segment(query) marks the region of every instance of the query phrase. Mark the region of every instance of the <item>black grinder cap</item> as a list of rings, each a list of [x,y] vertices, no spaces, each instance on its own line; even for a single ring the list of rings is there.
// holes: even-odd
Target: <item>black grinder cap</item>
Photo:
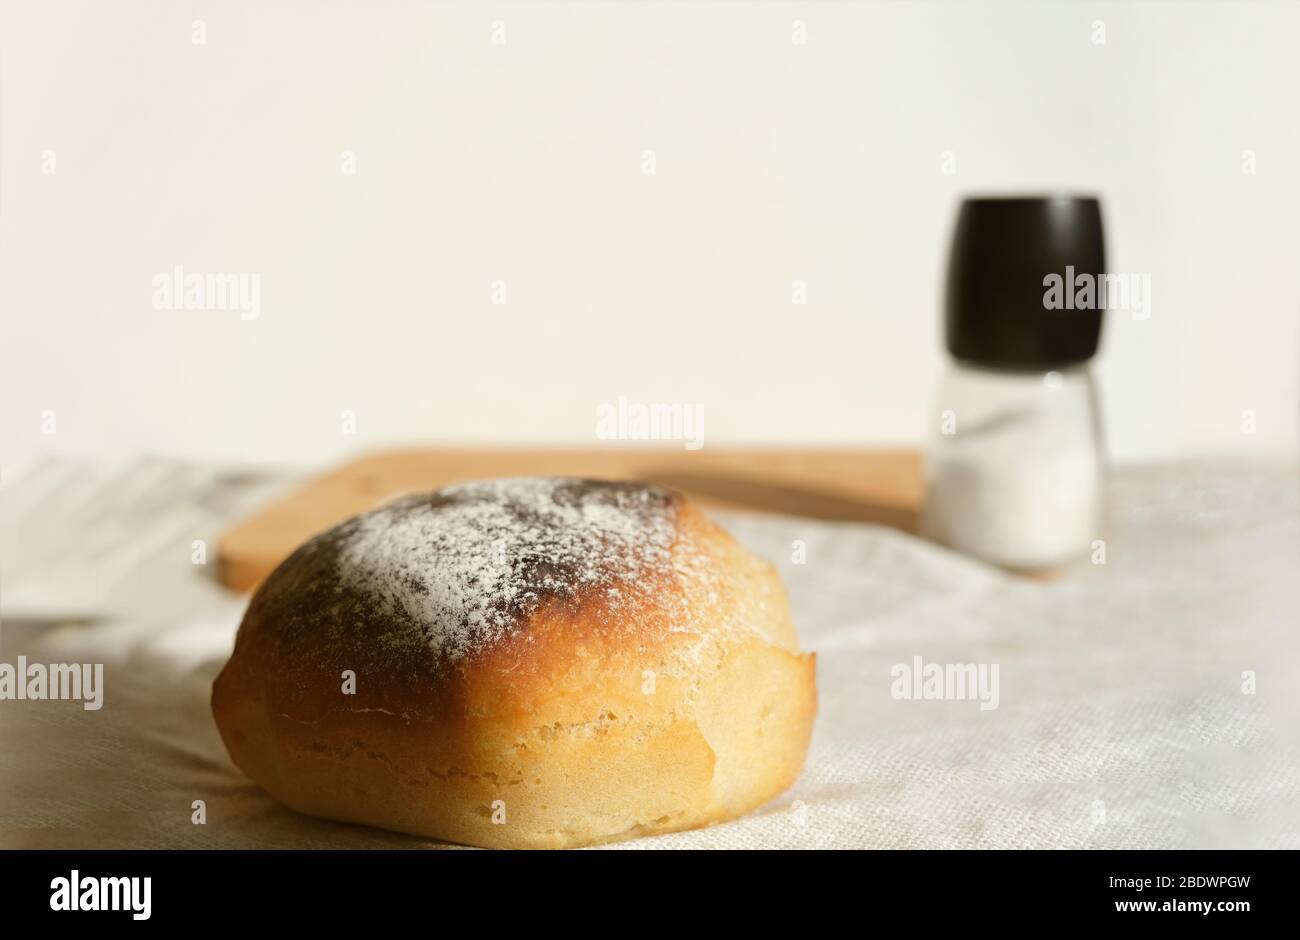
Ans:
[[[1098,279],[1105,271],[1103,232],[1099,199],[1091,197],[1052,196],[1044,197],[968,198],[961,203],[949,260],[945,312],[946,346],[955,359],[982,366],[1012,370],[1049,369],[1083,363],[1097,351],[1102,318],[1099,304],[1090,309],[1051,309],[1045,299],[1049,288],[1043,282],[1051,273],[1060,277],[1068,294],[1067,265],[1076,276],[1086,274]]]

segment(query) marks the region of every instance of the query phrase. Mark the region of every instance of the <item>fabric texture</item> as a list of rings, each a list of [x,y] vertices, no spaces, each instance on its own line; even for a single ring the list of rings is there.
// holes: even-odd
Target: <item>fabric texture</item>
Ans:
[[[719,517],[739,540],[781,567],[804,647],[818,653],[819,715],[806,768],[795,787],[747,818],[703,830],[624,842],[618,848],[1300,847],[1300,702],[1296,628],[1300,602],[1300,506],[1295,469],[1221,464],[1179,464],[1121,470],[1110,475],[1104,565],[1087,559],[1047,581],[1014,577],[895,530],[745,514]],[[0,701],[0,848],[166,847],[203,848],[436,847],[426,840],[299,816],[275,803],[242,776],[227,758],[208,708],[209,687],[230,649],[244,602],[195,574],[187,556],[139,576],[131,613],[111,622],[24,630],[6,627],[0,661],[105,662],[104,707],[88,712],[77,702]],[[978,700],[904,700],[893,695],[896,665],[913,666],[918,655],[924,663],[998,666],[997,708],[981,709]],[[207,822],[194,824],[194,802],[203,801]]]

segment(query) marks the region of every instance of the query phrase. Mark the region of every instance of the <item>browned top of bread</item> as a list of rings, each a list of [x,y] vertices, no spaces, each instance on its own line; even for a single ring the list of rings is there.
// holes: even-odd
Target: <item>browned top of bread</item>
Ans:
[[[404,497],[324,532],[303,545],[269,577],[253,598],[238,639],[242,661],[253,671],[277,670],[265,677],[281,713],[307,722],[319,717],[320,707],[337,707],[340,671],[355,671],[368,692],[351,703],[416,718],[444,711],[460,677],[490,661],[494,672],[507,673],[529,658],[517,655],[531,648],[533,658],[555,644],[557,630],[569,630],[565,645],[656,647],[669,638],[716,632],[734,626],[715,616],[723,583],[714,539],[731,540],[672,491],[649,484],[565,478],[514,478],[476,482]]]

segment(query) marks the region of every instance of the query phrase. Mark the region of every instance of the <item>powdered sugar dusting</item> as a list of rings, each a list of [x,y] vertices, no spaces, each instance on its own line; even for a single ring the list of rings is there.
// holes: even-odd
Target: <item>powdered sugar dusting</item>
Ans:
[[[613,608],[646,588],[646,580],[672,570],[676,502],[671,492],[651,485],[558,478],[524,477],[474,482],[402,498],[348,522],[340,532],[337,565],[341,585],[366,597],[383,614],[408,624],[432,650],[455,661],[505,637],[546,597],[573,598],[598,590]]]

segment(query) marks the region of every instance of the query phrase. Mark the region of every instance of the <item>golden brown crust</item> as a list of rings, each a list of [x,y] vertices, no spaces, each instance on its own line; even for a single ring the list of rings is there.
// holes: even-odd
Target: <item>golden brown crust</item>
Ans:
[[[567,847],[705,825],[744,814],[790,786],[802,767],[815,713],[814,657],[799,652],[786,600],[774,568],[751,555],[691,505],[676,501],[671,564],[654,576],[652,603],[598,591],[542,599],[510,633],[453,662],[418,649],[373,651],[373,631],[324,630],[333,641],[308,656],[285,640],[300,635],[304,617],[331,623],[361,608],[331,588],[320,552],[295,557],[272,576],[250,605],[232,657],[214,685],[212,708],[235,764],[279,800],[302,812],[474,845],[501,847]],[[343,670],[356,672],[355,694],[343,694]]]

